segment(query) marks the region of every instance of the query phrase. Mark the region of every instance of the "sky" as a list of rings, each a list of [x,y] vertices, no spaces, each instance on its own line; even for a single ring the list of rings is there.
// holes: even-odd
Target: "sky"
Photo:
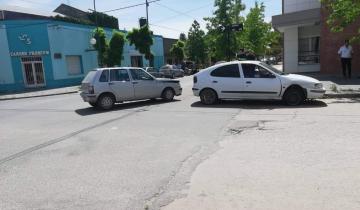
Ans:
[[[204,30],[206,22],[202,18],[211,16],[214,10],[214,0],[161,0],[157,2],[151,3],[149,7],[149,21],[151,29],[156,34],[169,38],[178,38],[180,33],[184,32],[186,35],[192,23],[196,19]],[[93,8],[93,0],[0,0],[0,9],[17,6],[37,11],[46,12],[52,12],[56,7],[62,3],[68,4],[79,9],[86,11]],[[130,30],[135,27],[138,27],[138,18],[146,16],[146,12],[145,5],[135,7],[107,13],[118,18],[120,29]],[[96,9],[99,11],[106,11],[138,4],[146,2],[144,0],[96,0]],[[270,21],[272,16],[280,14],[282,9],[281,0],[258,0],[258,2],[264,2],[266,9],[265,20]],[[255,5],[255,0],[243,0],[243,2],[246,6],[247,9],[241,15],[246,15],[251,7]]]

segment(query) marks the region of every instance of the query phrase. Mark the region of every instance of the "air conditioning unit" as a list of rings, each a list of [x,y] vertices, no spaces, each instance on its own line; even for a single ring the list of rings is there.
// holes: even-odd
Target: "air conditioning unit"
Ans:
[[[0,20],[4,20],[5,18],[5,12],[2,10],[0,10]]]

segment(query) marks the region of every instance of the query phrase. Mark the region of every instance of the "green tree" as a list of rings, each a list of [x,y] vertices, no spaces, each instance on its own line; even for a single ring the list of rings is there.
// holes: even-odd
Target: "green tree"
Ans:
[[[105,32],[103,28],[98,28],[96,29],[95,29],[93,33],[94,33],[93,37],[96,39],[96,43],[94,46],[94,47],[98,52],[98,58],[99,66],[103,66],[106,62],[107,56],[107,52],[108,44],[106,41],[106,36]]]
[[[179,62],[182,62],[184,60],[185,56],[184,47],[185,47],[185,43],[179,40],[180,41],[178,41],[171,47],[170,52]]]
[[[193,61],[197,64],[204,63],[206,58],[207,58],[205,38],[205,32],[200,28],[200,24],[195,20],[192,25],[188,33],[188,38],[186,42],[185,48],[186,54],[189,59]]]
[[[139,29],[134,28],[133,30],[129,32],[126,38],[129,40],[130,44],[131,45],[135,45],[135,48],[142,54],[144,54],[146,59],[148,60],[153,59],[153,55],[151,52],[151,46],[153,45],[152,32],[150,31],[148,26],[144,26]]]
[[[116,31],[114,31],[111,39],[109,43],[109,48],[107,58],[107,65],[110,66],[121,65],[121,62],[123,54],[123,49],[126,41],[125,36],[123,33]]]
[[[277,41],[277,40],[280,35],[278,32],[273,30],[271,24],[264,21],[265,15],[265,7],[263,3],[259,4],[256,0],[254,7],[250,9],[248,14],[244,23],[244,29],[240,36],[240,45],[244,46],[244,48],[255,53],[257,55],[264,55],[267,49],[267,48],[271,47],[272,43]]]
[[[238,51],[240,47],[237,44],[237,32],[233,32],[228,34],[224,32],[224,28],[232,24],[239,23],[243,22],[243,17],[239,16],[241,11],[245,10],[245,6],[241,0],[215,0],[215,10],[212,17],[203,18],[207,21],[207,25],[208,33],[206,37],[206,41],[211,48],[209,50],[210,56],[218,60],[223,60],[227,58],[229,53],[231,57],[234,57],[236,51]]]
[[[330,27],[331,31],[336,32],[341,32],[349,25],[359,20],[360,14],[360,1],[358,0],[321,0],[327,10],[328,10],[329,14],[327,21],[327,23]],[[357,41],[355,42],[360,42],[360,29],[358,29],[357,33],[352,36],[351,40],[352,42]]]

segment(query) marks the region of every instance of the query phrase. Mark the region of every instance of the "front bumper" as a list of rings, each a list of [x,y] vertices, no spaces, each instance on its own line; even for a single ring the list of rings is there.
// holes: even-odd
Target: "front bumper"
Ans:
[[[81,91],[80,95],[82,98],[84,102],[88,102],[95,103],[97,100],[97,95],[93,94],[90,94],[82,92]]]
[[[322,98],[326,92],[326,89],[324,88],[320,89],[307,89],[307,98],[309,99],[313,99]]]

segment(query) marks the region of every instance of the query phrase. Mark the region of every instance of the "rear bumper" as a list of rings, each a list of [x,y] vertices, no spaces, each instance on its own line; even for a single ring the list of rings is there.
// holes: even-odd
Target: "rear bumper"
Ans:
[[[198,88],[194,88],[194,86],[192,89],[194,96],[199,96],[200,90]]]
[[[175,95],[178,96],[182,95],[182,88],[181,87],[176,90],[175,91]]]
[[[307,89],[307,98],[309,99],[313,99],[322,98],[326,92],[326,89],[324,88],[320,89]]]
[[[81,93],[80,94],[80,95],[82,98],[84,102],[88,102],[95,103],[97,100],[97,95],[93,94],[88,94],[83,92]]]

